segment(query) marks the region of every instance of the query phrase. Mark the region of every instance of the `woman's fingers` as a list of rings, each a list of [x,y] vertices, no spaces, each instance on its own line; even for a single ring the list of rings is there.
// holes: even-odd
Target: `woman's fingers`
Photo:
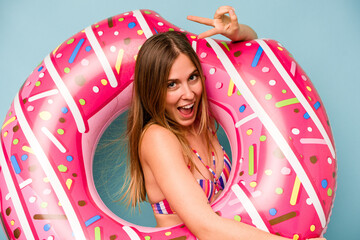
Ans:
[[[187,15],[187,19],[195,22],[210,26],[214,26],[213,23],[213,19],[205,18],[206,17],[201,17],[189,15],[188,17]]]
[[[215,13],[214,15],[214,19],[220,19],[222,18],[224,14],[229,13],[230,10],[233,10],[234,11],[233,7],[229,6],[223,6],[219,8],[218,8]]]
[[[198,35],[198,38],[201,39],[212,36],[220,33],[219,32],[217,29],[213,28],[209,30]]]
[[[231,20],[230,23],[230,27],[234,29],[236,29],[239,25],[237,16],[232,8],[229,12],[230,20]]]

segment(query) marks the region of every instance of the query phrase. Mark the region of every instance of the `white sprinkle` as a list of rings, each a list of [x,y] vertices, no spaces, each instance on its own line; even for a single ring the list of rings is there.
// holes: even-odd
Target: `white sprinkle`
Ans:
[[[312,128],[310,127],[309,127],[306,129],[310,132],[312,132]]]
[[[209,72],[212,76],[216,71],[216,69],[215,68],[211,68],[209,71]]]
[[[116,51],[116,47],[115,46],[111,46],[110,49],[111,52],[115,52]]]
[[[98,34],[100,36],[104,35],[103,34],[103,31],[99,31]]]
[[[81,65],[84,66],[88,66],[89,64],[89,60],[85,59],[82,59],[81,61]]]
[[[293,127],[292,132],[294,135],[298,135],[300,132],[300,130],[296,128],[294,128]]]
[[[276,85],[276,81],[274,80],[270,80],[269,83],[270,86],[272,86]]]
[[[286,167],[284,167],[281,169],[281,173],[284,175],[289,175],[291,173],[291,169]]]
[[[33,196],[29,198],[29,202],[32,203],[34,203],[36,201],[36,197],[34,196]]]
[[[332,164],[332,160],[329,156],[328,158],[328,163],[331,164]]]
[[[39,78],[43,78],[45,74],[43,72],[39,74]]]
[[[95,86],[93,88],[93,92],[98,93],[99,91],[99,87]]]

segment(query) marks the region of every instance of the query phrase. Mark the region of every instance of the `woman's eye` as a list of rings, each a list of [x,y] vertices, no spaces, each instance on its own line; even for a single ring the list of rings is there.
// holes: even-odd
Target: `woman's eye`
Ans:
[[[173,88],[177,85],[176,84],[175,82],[168,82],[168,83],[167,87],[169,88]]]
[[[190,80],[197,80],[198,79],[198,75],[196,74],[194,74],[190,76],[189,79]]]

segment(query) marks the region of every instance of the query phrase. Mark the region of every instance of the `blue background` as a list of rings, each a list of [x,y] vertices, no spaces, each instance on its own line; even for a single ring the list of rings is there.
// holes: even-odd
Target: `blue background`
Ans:
[[[11,1],[0,0],[0,105],[0,118],[3,119],[14,97],[22,84],[30,73],[48,53],[68,38],[91,24],[111,16],[128,11],[143,8],[155,10],[170,22],[193,33],[200,33],[210,28],[186,20],[186,16],[190,14],[207,17],[212,17],[215,10],[221,5],[231,5],[235,7],[239,20],[253,27],[261,38],[271,38],[280,41],[294,56],[311,79],[320,95],[327,110],[335,139],[338,162],[338,185],[333,212],[326,236],[328,240],[346,239],[360,239],[360,209],[359,205],[360,193],[359,181],[355,178],[360,175],[360,162],[356,150],[360,144],[360,131],[358,122],[360,115],[359,80],[360,63],[359,58],[360,52],[358,44],[360,37],[360,1],[356,0],[316,0],[271,0],[234,1],[184,0],[179,1],[151,0],[116,1],[110,0],[97,1],[93,0],[69,0],[55,1],[51,0],[27,1],[23,0]],[[0,239],[6,238],[0,228]],[[105,190],[105,195],[109,195],[110,189]]]

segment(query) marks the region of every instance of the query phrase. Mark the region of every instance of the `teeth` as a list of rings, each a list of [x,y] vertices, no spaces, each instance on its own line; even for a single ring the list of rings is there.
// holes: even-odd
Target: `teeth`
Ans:
[[[195,105],[193,104],[189,104],[191,105],[184,106],[181,108],[189,109],[193,107]]]

